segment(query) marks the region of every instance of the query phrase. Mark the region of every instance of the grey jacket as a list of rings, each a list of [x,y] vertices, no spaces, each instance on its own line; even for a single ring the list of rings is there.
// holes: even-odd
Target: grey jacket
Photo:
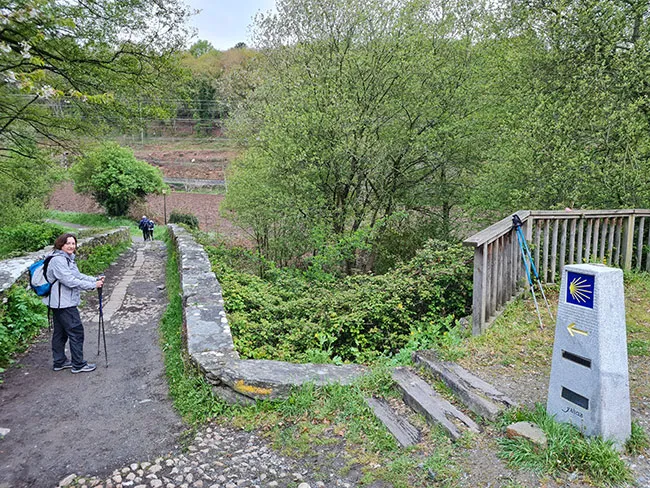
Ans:
[[[56,281],[51,287],[50,296],[43,298],[43,303],[51,308],[66,308],[78,306],[80,303],[80,290],[90,290],[96,288],[96,278],[92,276],[81,274],[75,262],[75,255],[69,255],[61,250],[54,250],[52,254],[54,257],[49,261],[46,278],[51,282]]]

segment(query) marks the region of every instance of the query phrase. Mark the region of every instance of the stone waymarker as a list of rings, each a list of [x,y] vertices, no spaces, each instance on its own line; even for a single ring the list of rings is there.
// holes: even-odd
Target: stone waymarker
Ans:
[[[559,421],[573,424],[587,435],[597,435],[613,442],[620,449],[631,434],[631,423],[623,277],[622,270],[601,265],[583,264],[579,265],[567,265],[564,269],[558,307],[552,365],[547,404],[547,412]]]

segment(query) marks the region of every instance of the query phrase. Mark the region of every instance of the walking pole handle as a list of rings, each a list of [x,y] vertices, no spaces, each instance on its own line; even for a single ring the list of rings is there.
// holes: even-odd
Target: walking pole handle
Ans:
[[[103,286],[97,288],[99,303],[100,314],[102,311],[102,300],[103,290]],[[101,274],[99,274],[97,280],[98,281],[104,278],[105,276],[103,273]]]

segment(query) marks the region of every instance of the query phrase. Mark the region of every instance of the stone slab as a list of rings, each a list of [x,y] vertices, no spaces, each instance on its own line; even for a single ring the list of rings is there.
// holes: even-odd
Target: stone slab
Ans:
[[[230,405],[235,405],[252,406],[257,402],[255,400],[247,396],[241,394],[235,391],[228,387],[220,386],[213,386],[211,390],[215,396]]]
[[[546,448],[548,443],[546,434],[534,423],[522,421],[511,424],[506,427],[506,437],[513,438],[521,437],[529,440],[542,448]]]
[[[404,401],[416,411],[422,414],[430,423],[440,425],[452,439],[457,440],[462,436],[463,430],[476,433],[480,432],[480,427],[470,418],[437,393],[432,387],[421,378],[406,367],[394,368],[392,376],[398,387],[402,392]]]
[[[493,421],[507,408],[516,406],[515,402],[491,385],[455,363],[438,360],[434,351],[418,351],[413,354],[413,359],[415,363],[423,367],[445,383],[472,412],[489,420]]]
[[[234,390],[244,395],[257,399],[275,399],[288,398],[293,388],[298,387],[311,383],[317,386],[322,386],[333,383],[344,384],[350,384],[364,374],[368,369],[358,365],[304,364],[298,364],[269,360],[241,360],[227,362],[218,374],[222,382],[228,385]]]
[[[364,399],[375,415],[386,427],[402,447],[408,447],[417,444],[420,439],[420,431],[407,420],[397,415],[391,407],[388,402],[380,398],[373,398],[369,397]]]
[[[222,307],[215,305],[210,306],[201,306],[187,307],[185,310],[185,315],[187,335],[187,348],[190,355],[208,351],[222,351],[222,352],[234,350],[234,345],[232,336],[228,322]]]

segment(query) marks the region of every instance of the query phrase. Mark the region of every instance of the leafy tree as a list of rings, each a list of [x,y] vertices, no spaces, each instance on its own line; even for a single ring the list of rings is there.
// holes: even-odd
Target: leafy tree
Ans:
[[[156,93],[173,84],[175,68],[171,55],[183,45],[185,37],[184,24],[190,11],[177,0],[94,0],[90,1],[26,0],[7,0],[0,9],[0,184],[2,201],[16,200],[9,189],[25,186],[34,189],[51,186],[53,166],[50,156],[74,150],[74,140],[81,135],[92,134],[108,125],[128,124],[135,120],[139,105],[133,101],[145,92],[154,98]],[[31,166],[28,159],[39,165],[40,170],[21,171]]]
[[[197,58],[216,50],[209,41],[205,40],[199,40],[192,45],[189,49],[189,53],[194,57]]]
[[[650,66],[650,3],[646,0],[582,0],[531,2],[514,0],[502,44],[511,62],[498,75],[507,91],[500,116],[503,129],[488,155],[475,198],[476,206],[513,210],[517,208],[562,208],[566,206],[595,208],[646,207],[650,202],[650,111],[647,73]]]
[[[30,147],[31,157],[16,155],[5,160],[0,166],[0,221],[3,227],[10,227],[25,222],[37,221],[42,217],[45,201],[51,190],[53,183],[59,181],[63,175],[63,170],[51,164],[51,160],[47,154]]]
[[[162,192],[164,185],[161,171],[145,162],[136,159],[131,149],[121,147],[114,143],[106,143],[99,147],[90,151],[71,167],[70,173],[75,183],[75,190],[80,193],[93,196],[98,203],[105,208],[108,214],[112,216],[126,216],[132,203],[143,200],[147,194]]]
[[[199,133],[203,128],[210,130],[218,121],[227,117],[230,109],[230,98],[229,91],[234,84],[230,80],[237,79],[239,70],[244,69],[250,58],[254,57],[254,51],[244,47],[239,49],[230,49],[223,52],[212,49],[206,50],[198,49],[189,51],[180,57],[180,64],[185,70],[185,77],[181,78],[179,90],[182,104],[177,111],[176,117],[191,119],[198,121]]]
[[[280,264],[288,264],[293,257],[302,255],[310,250],[309,241],[309,230],[305,228],[300,215],[288,196],[275,191],[272,171],[262,154],[252,149],[231,164],[228,171],[228,197],[222,205],[222,211],[228,212],[230,217],[248,231],[255,242],[258,253]]]
[[[189,11],[176,1],[150,2],[143,0],[99,0],[91,3],[74,1],[60,2],[53,0],[11,0],[1,12],[2,24],[0,28],[0,68],[5,80],[0,87],[3,103],[0,107],[0,158],[12,153],[27,155],[26,143],[44,139],[58,144],[65,133],[82,128],[88,129],[98,122],[97,114],[105,110],[111,118],[130,113],[131,98],[145,91],[150,92],[169,83],[173,72],[169,55],[181,47],[184,40],[183,26]],[[90,119],[88,125],[83,122],[83,117]]]
[[[452,209],[464,200],[468,177],[477,163],[480,146],[485,143],[472,116],[484,99],[475,95],[482,86],[476,78],[478,59],[475,45],[482,35],[464,15],[462,2],[407,2],[327,0],[280,0],[276,13],[258,17],[254,37],[264,56],[258,57],[258,70],[251,78],[260,80],[255,90],[244,98],[231,126],[232,133],[256,153],[255,161],[262,160],[268,174],[265,190],[277,196],[269,199],[296,210],[308,235],[321,234],[324,228],[333,242],[343,241],[364,227],[371,229],[397,212],[410,211],[419,216],[418,229],[426,222],[430,231],[448,239],[451,233]],[[237,212],[236,178],[243,178],[255,185],[255,179],[248,178],[245,158],[229,183],[228,201]],[[461,31],[453,21],[468,21]],[[349,271],[356,264],[351,260],[347,265]],[[432,10],[440,17],[429,15]]]

